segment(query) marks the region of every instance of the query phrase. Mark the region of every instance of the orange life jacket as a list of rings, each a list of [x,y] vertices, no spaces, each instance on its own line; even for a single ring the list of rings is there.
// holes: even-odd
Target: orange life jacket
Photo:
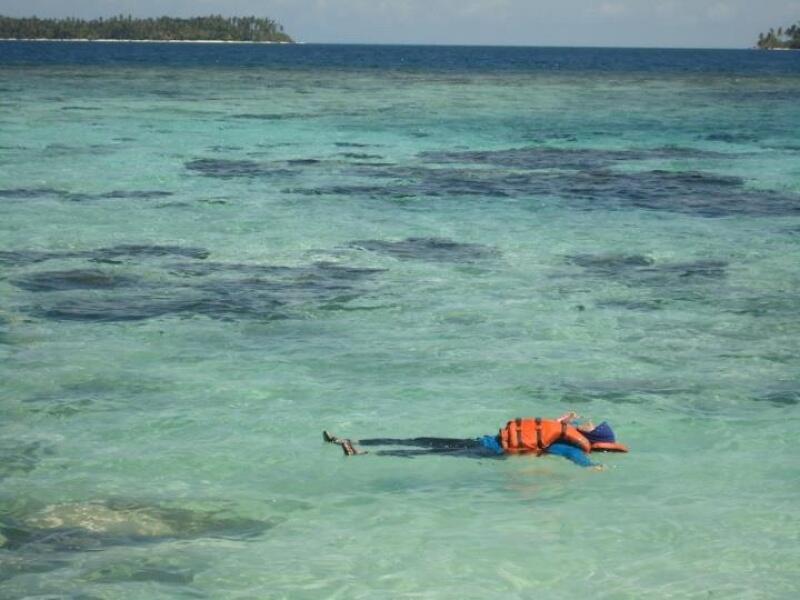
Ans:
[[[592,449],[588,440],[574,427],[556,420],[547,420],[539,418],[518,418],[508,422],[506,426],[500,430],[499,438],[502,447],[506,453],[523,453],[534,452],[540,455],[544,453],[549,446],[558,442],[564,442],[575,446],[588,453]]]

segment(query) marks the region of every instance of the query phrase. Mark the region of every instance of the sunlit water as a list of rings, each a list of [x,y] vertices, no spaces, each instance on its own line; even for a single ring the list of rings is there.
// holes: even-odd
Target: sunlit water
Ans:
[[[499,49],[476,50],[399,48],[372,64],[369,48],[191,48],[123,46],[0,44],[0,92],[0,595],[4,598],[566,598],[793,598],[800,585],[798,407],[800,400],[800,60],[792,53],[519,50],[509,58]],[[471,437],[493,432],[514,416],[555,416],[569,409],[611,423],[631,453],[601,457],[606,472],[585,471],[560,458],[353,457],[322,441],[322,428],[350,437],[429,435]]]

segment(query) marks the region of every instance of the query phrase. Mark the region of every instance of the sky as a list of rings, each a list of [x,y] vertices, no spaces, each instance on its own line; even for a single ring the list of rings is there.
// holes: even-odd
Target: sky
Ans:
[[[88,18],[125,14],[141,17],[168,15],[184,17],[210,14],[267,16],[283,24],[287,32],[298,41],[313,43],[463,44],[554,46],[599,46],[741,48],[753,46],[759,32],[800,21],[800,0],[0,0],[0,14],[10,16],[73,17]]]

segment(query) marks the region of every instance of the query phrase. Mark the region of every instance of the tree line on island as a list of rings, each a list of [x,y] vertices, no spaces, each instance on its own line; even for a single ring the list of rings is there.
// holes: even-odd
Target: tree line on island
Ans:
[[[772,28],[766,33],[760,33],[758,38],[757,47],[761,49],[800,49],[800,22],[785,29],[780,26],[776,31]]]
[[[244,17],[224,17],[220,15],[186,18],[161,17],[157,18],[137,18],[121,15],[113,17],[88,20],[73,18],[58,19],[14,18],[0,15],[0,38],[11,39],[88,39],[170,41],[195,41],[200,40],[266,42],[293,42],[292,38],[284,32],[283,26],[270,18]]]

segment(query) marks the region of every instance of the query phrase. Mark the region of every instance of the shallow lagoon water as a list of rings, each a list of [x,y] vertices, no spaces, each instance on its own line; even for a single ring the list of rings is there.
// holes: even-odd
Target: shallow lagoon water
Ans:
[[[798,452],[790,434],[798,428],[800,324],[800,161],[799,64],[792,53],[617,51],[545,50],[462,49],[222,48],[2,44],[0,76],[0,372],[3,418],[0,428],[0,584],[4,597],[145,598],[525,597],[793,597],[800,582]],[[349,437],[491,434],[515,415],[559,415],[569,409],[610,422],[632,453],[605,457],[606,472],[584,471],[561,459],[346,458],[320,440],[323,427]]]

